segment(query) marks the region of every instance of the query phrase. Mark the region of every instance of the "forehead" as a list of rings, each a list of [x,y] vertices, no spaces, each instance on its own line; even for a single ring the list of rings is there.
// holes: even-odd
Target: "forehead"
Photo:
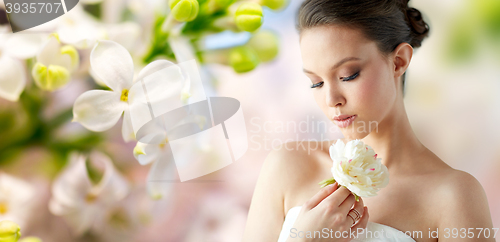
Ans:
[[[355,57],[363,59],[367,58],[378,53],[378,50],[375,42],[367,39],[359,29],[345,26],[333,25],[329,25],[327,26],[319,26],[304,30],[301,34],[300,39],[300,46],[302,57],[304,64],[304,68],[311,68],[320,66],[335,63],[346,57]]]

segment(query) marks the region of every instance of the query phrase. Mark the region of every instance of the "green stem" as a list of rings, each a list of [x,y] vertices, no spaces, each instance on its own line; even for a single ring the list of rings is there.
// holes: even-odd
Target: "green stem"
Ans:
[[[170,31],[175,24],[175,20],[172,16],[172,14],[168,14],[167,18],[166,19],[163,23],[161,27],[162,32],[166,33],[170,32]]]
[[[327,186],[331,184],[334,184],[336,182],[334,178],[332,177],[333,178],[326,179],[322,181],[319,183],[318,184],[322,186],[320,187],[324,187]]]
[[[332,177],[333,178],[326,179],[318,183],[322,188],[331,184],[334,184],[336,182],[334,178]],[[352,192],[351,193],[355,196],[355,199],[358,203],[359,201],[359,196],[356,194]],[[341,185],[339,184],[338,186],[340,187]]]

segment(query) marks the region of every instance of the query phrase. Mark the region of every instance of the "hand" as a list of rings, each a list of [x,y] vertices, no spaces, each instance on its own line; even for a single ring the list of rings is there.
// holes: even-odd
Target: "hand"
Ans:
[[[292,228],[292,232],[286,242],[299,241],[343,241],[341,242],[351,241],[354,237],[351,236],[350,230],[357,231],[358,228],[366,228],[369,216],[367,209],[364,205],[362,198],[359,198],[359,202],[356,202],[354,196],[347,188],[343,187],[338,188],[338,184],[335,183],[323,188],[303,205],[301,210]],[[356,219],[356,214],[353,210],[354,208],[362,217],[356,222],[347,214],[349,213]],[[308,238],[305,236],[309,233],[314,238]]]

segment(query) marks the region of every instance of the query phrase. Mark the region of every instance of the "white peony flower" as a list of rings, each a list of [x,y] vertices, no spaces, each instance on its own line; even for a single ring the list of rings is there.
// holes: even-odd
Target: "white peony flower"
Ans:
[[[130,115],[129,107],[133,102],[130,97],[134,95],[128,93],[134,84],[134,64],[131,56],[125,48],[119,44],[112,41],[104,40],[98,42],[92,50],[90,60],[92,70],[97,77],[109,87],[112,91],[100,90],[94,90],[88,91],[79,96],[75,102],[73,110],[74,121],[81,123],[87,129],[98,132],[104,131],[109,129],[117,123],[123,113],[124,115],[122,129],[122,136],[125,141],[135,140],[135,136]],[[157,60],[147,65],[138,75],[136,80],[140,80],[158,71],[173,65],[173,63],[165,60]],[[180,99],[180,93],[172,88],[171,95],[178,94]],[[162,95],[167,95],[163,91]]]
[[[350,141],[345,145],[343,141],[339,140],[331,146],[329,150],[333,163],[331,170],[333,178],[322,181],[320,184],[327,185],[336,182],[340,185],[344,186],[352,192],[356,196],[356,200],[358,200],[358,196],[363,197],[369,197],[376,196],[378,191],[389,183],[389,175],[387,167],[381,163],[381,159],[376,157],[378,156],[371,147],[356,139]]]
[[[69,165],[61,172],[52,185],[52,197],[49,204],[50,211],[55,215],[64,217],[77,234],[81,234],[89,230],[94,230],[99,232],[105,224],[107,217],[114,206],[120,201],[126,197],[129,191],[128,183],[124,177],[118,173],[111,160],[106,156],[100,153],[94,152],[89,156],[89,162],[103,169],[103,174],[98,183],[94,185],[90,178],[86,163],[87,156],[82,155],[72,154]]]

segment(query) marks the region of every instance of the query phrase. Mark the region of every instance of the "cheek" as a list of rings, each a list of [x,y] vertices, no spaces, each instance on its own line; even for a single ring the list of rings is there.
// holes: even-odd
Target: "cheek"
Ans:
[[[318,106],[325,115],[328,116],[332,114],[330,109],[333,108],[327,105],[326,97],[326,93],[322,90],[313,90],[313,95],[316,102]],[[336,111],[334,110],[333,112],[335,113]],[[329,119],[332,117],[328,117]]]
[[[390,110],[391,104],[395,98],[395,88],[388,74],[385,70],[383,66],[380,66],[367,72],[362,82],[357,82],[358,85],[356,89],[355,98],[351,101],[355,102],[354,105],[360,108],[359,112],[364,114],[365,118],[371,121],[380,121],[386,113]]]
[[[316,102],[322,111],[325,112],[327,108],[326,101],[326,97],[323,93],[319,91],[314,91],[313,89],[313,96]]]

